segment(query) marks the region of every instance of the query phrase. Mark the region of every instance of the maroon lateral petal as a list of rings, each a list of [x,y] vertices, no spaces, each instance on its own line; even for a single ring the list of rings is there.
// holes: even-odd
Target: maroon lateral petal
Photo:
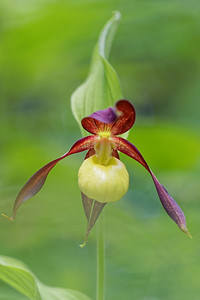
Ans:
[[[150,174],[153,180],[159,197],[162,205],[167,213],[178,226],[181,230],[189,236],[191,237],[191,236],[187,228],[186,223],[185,217],[183,212],[179,206],[175,201],[168,193],[164,187],[159,182],[151,170],[141,154],[135,146],[129,142],[122,138],[118,137],[112,137],[112,140],[115,146],[116,150],[120,151],[139,162],[139,163],[145,167]]]
[[[135,117],[136,115],[135,110],[132,104],[127,100],[119,100],[116,104],[116,108],[118,116],[117,120],[116,120],[112,126],[111,131],[112,135],[119,135],[124,133],[127,131],[134,125],[135,121]]]
[[[106,108],[108,109],[100,110],[95,112],[89,116],[85,118],[83,118],[81,122],[84,129],[93,134],[98,134],[99,131],[102,131],[111,127],[111,124],[116,121],[117,116],[115,108],[111,107]]]
[[[51,170],[59,161],[68,156],[79,152],[93,148],[95,143],[96,137],[94,136],[89,136],[80,139],[73,145],[69,151],[59,158],[56,159],[50,162],[36,172],[28,181],[23,187],[19,193],[15,201],[12,214],[11,220],[14,220],[15,217],[18,209],[21,204],[39,192],[39,191],[45,183],[47,176]]]
[[[139,151],[133,144],[126,140],[120,137],[115,137],[115,136],[111,138],[111,141],[114,143],[115,149],[123,153],[124,153],[137,161],[141,164],[150,172],[148,165]]]

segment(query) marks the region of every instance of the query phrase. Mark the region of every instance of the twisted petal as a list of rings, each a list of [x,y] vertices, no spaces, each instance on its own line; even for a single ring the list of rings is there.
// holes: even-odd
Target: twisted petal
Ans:
[[[95,136],[90,136],[80,139],[73,145],[69,151],[59,158],[56,159],[50,162],[36,172],[28,181],[23,187],[19,193],[15,201],[11,218],[8,218],[13,221],[15,217],[18,209],[21,204],[39,192],[39,191],[45,183],[47,176],[51,170],[59,161],[68,156],[79,152],[93,148],[96,138]]]
[[[129,101],[125,100],[119,100],[116,104],[116,109],[119,115],[119,116],[115,122],[112,126],[111,131],[112,135],[119,135],[124,133],[130,129],[134,125],[135,121],[135,110],[133,106]]]
[[[191,236],[186,226],[186,222],[184,214],[181,209],[175,201],[168,193],[164,187],[159,182],[151,170],[139,151],[138,150],[134,145],[122,138],[118,137],[113,137],[112,140],[115,144],[116,150],[120,151],[139,162],[140,164],[144,166],[151,175],[153,180],[159,197],[162,204],[164,208],[167,213],[178,226],[182,231],[191,237]]]
[[[114,108],[110,107],[104,110],[100,110],[83,119],[82,120],[81,122],[84,129],[93,134],[98,134],[100,130],[101,131],[111,131],[112,134],[115,135],[121,134],[129,130],[133,125],[135,121],[135,110],[133,106],[129,101],[125,100],[119,100],[116,104]]]

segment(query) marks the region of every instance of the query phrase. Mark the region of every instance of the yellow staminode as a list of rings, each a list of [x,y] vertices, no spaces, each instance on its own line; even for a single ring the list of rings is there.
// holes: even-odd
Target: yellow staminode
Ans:
[[[111,132],[109,131],[101,131],[97,134],[102,138],[109,138],[111,134]]]
[[[120,200],[123,195],[127,192],[129,184],[129,176],[126,168],[124,164],[118,159],[114,157],[111,157],[107,165],[99,164],[98,160],[95,154],[84,161],[79,170],[78,176],[78,180],[79,186],[81,190],[84,194],[90,198],[102,203],[107,202],[114,202]]]

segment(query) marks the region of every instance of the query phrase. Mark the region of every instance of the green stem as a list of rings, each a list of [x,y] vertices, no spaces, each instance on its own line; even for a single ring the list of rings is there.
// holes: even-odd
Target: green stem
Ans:
[[[97,234],[97,288],[96,292],[97,292],[96,296],[96,300],[104,300],[105,279],[105,244],[104,225],[104,214],[103,212],[98,221]]]

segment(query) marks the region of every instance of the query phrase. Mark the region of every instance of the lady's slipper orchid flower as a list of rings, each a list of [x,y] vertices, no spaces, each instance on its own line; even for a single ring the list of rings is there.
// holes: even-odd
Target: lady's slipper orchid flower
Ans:
[[[82,125],[85,130],[92,134],[92,135],[79,139],[72,147],[69,151],[62,156],[50,162],[35,173],[24,186],[19,193],[14,204],[12,216],[9,220],[14,220],[18,209],[21,204],[34,195],[42,188],[49,173],[58,162],[69,155],[88,150],[86,157],[79,170],[78,177],[78,181],[81,192],[84,210],[88,223],[85,241],[86,242],[89,233],[96,221],[103,207],[109,202],[113,202],[118,200],[127,192],[129,183],[129,176],[125,166],[119,159],[118,151],[122,152],[137,161],[148,171],[152,178],[156,188],[158,195],[163,206],[167,213],[183,232],[190,236],[186,226],[185,217],[181,209],[172,197],[168,193],[165,188],[161,185],[151,170],[143,157],[136,147],[128,141],[121,137],[116,136],[122,134],[129,130],[133,125],[135,121],[135,110],[132,104],[126,100],[119,100],[114,107],[110,107],[106,109],[95,112],[88,117],[82,119]]]

